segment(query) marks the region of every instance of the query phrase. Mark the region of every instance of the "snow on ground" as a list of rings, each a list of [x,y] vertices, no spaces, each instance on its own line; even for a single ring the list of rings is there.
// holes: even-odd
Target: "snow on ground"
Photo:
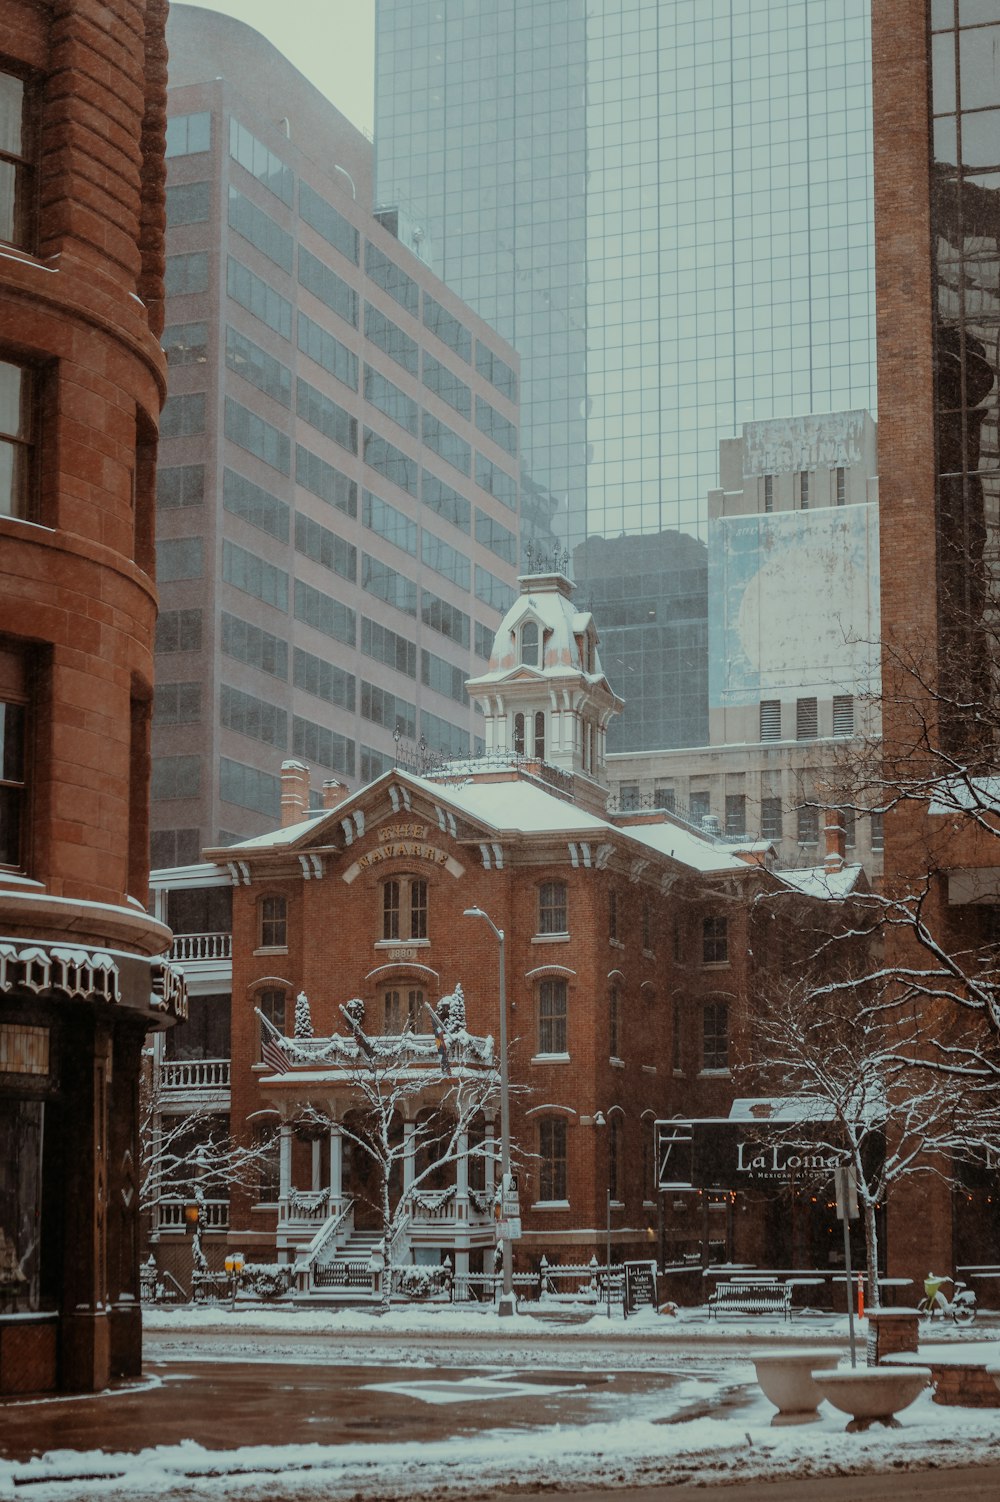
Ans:
[[[586,1485],[700,1484],[994,1463],[1000,1438],[1000,1411],[935,1406],[928,1391],[900,1415],[901,1429],[845,1434],[846,1417],[824,1405],[819,1423],[771,1428],[772,1408],[755,1385],[750,1351],[796,1339],[846,1341],[847,1318],[713,1323],[684,1312],[675,1320],[644,1313],[627,1323],[598,1315],[585,1324],[553,1326],[523,1315],[501,1320],[489,1310],[400,1309],[382,1319],[365,1312],[200,1309],[152,1310],[144,1315],[147,1330],[158,1335],[190,1333],[195,1355],[198,1335],[224,1331],[238,1340],[267,1334],[321,1336],[340,1331],[348,1337],[342,1360],[357,1361],[357,1348],[372,1331],[405,1341],[419,1336],[489,1336],[490,1360],[508,1370],[484,1381],[518,1388],[516,1375],[539,1336],[557,1336],[565,1365],[579,1336],[604,1345],[607,1365],[615,1365],[632,1347],[650,1353],[655,1336],[670,1328],[669,1360],[694,1345],[699,1370],[666,1392],[641,1394],[627,1419],[531,1428],[503,1425],[503,1402],[484,1403],[484,1431],[429,1442],[286,1445],[272,1442],[236,1450],[208,1450],[191,1441],[129,1453],[52,1451],[23,1465],[0,1461],[0,1499],[17,1495],[38,1502],[158,1502],[183,1496],[187,1502],[321,1502],[378,1497],[386,1502],[449,1502],[541,1485],[571,1494]],[[435,1350],[431,1363],[420,1339],[412,1379],[403,1373],[395,1387],[430,1404],[448,1401],[447,1383],[432,1374],[443,1362]],[[979,1343],[965,1333],[960,1346],[990,1360],[1000,1354],[998,1342]],[[463,1378],[451,1401],[461,1401],[481,1378]],[[731,1342],[714,1354],[705,1334]],[[944,1330],[947,1348],[959,1350],[959,1343]]]

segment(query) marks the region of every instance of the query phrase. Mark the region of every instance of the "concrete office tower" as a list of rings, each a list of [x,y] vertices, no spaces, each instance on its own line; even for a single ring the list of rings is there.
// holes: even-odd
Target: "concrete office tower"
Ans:
[[[782,866],[814,865],[825,847],[826,807],[843,807],[847,858],[874,874],[881,869],[882,820],[865,812],[874,799],[861,764],[877,745],[880,730],[879,675],[879,548],[876,425],[864,411],[744,424],[742,435],[720,444],[720,484],[708,495],[708,742],[703,748],[614,756],[608,773],[621,807],[670,807],[701,828],[706,817],[724,840],[759,838],[773,845]]]
[[[161,867],[194,861],[203,846],[263,833],[279,816],[281,762],[291,754],[309,767],[314,787],[332,776],[353,787],[403,758],[475,752],[483,732],[463,686],[488,660],[496,628],[515,593],[519,495],[517,357],[394,233],[413,234],[396,216],[371,216],[371,144],[262,37],[241,23],[192,6],[170,8],[166,331],[170,392],[163,419],[158,490],[160,591],[153,780],[153,859]]]
[[[522,359],[523,466],[533,483],[556,501],[556,526],[571,550],[586,536],[701,529],[705,496],[715,483],[719,440],[758,418],[874,407],[874,341],[869,0],[532,0],[379,0],[376,106],[377,205],[404,204],[423,229],[435,271],[518,349]]]

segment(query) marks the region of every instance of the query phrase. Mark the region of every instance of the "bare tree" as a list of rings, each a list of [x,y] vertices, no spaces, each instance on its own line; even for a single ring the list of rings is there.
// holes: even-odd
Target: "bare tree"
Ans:
[[[750,1058],[739,1071],[745,1081],[786,1098],[792,1108],[766,1124],[767,1142],[795,1152],[820,1185],[829,1182],[834,1164],[845,1163],[855,1170],[867,1252],[869,1303],[878,1304],[878,1210],[901,1180],[917,1175],[936,1175],[953,1183],[958,1162],[982,1162],[988,1150],[1000,1144],[1000,1105],[991,1081],[960,1069],[935,1067],[922,1057],[920,1010],[870,998],[864,987],[841,979],[829,985],[791,984],[760,999],[750,1026]],[[965,1055],[974,1051],[974,1041],[955,1039],[955,1047]]]

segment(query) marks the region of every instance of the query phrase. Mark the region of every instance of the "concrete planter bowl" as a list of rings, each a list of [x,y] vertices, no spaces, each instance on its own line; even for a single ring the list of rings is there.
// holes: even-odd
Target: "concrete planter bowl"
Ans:
[[[835,1371],[814,1370],[812,1375],[822,1395],[837,1409],[852,1416],[845,1431],[856,1432],[867,1430],[874,1422],[890,1428],[900,1427],[895,1415],[916,1400],[922,1390],[931,1383],[932,1375],[930,1368],[877,1366]]]
[[[753,1357],[758,1383],[767,1399],[779,1410],[771,1420],[773,1426],[813,1422],[819,1418],[818,1407],[823,1395],[812,1376],[813,1371],[836,1368],[840,1357],[838,1351],[814,1349],[810,1350],[788,1350],[756,1353]]]

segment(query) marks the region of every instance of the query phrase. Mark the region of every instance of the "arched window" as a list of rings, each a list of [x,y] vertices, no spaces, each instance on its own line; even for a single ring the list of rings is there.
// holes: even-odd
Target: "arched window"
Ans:
[[[526,621],[521,630],[521,662],[526,665],[539,666],[539,640],[538,625],[533,621]]]
[[[262,897],[259,906],[259,947],[267,949],[287,949],[287,899],[283,896],[273,895]]]
[[[623,1123],[619,1115],[615,1114],[610,1116],[608,1145],[609,1151],[609,1192],[612,1201],[622,1201],[624,1193],[624,1182],[622,1169],[623,1151]]]
[[[565,1117],[543,1117],[538,1124],[539,1180],[538,1199],[542,1202],[567,1201],[567,1168],[566,1153],[567,1137]]]
[[[272,1035],[265,1022],[267,1022],[280,1034],[286,1034],[286,993],[284,989],[274,988],[267,988],[256,993],[254,1006],[266,1021],[258,1019],[259,1046],[262,1052],[265,1041]]]
[[[383,941],[427,939],[428,935],[428,896],[426,879],[413,876],[401,876],[382,882],[382,921],[381,936]]]
[[[539,988],[538,1029],[538,1054],[565,1054],[567,1050],[567,982],[560,977],[541,980]]]
[[[422,989],[406,986],[405,987],[388,989],[383,993],[384,1010],[383,1017],[383,1033],[387,1035],[400,1035],[409,1028],[413,1032],[427,1031],[427,1021],[424,1008],[424,993]]]
[[[617,985],[611,985],[609,992],[609,1053],[611,1058],[620,1059],[621,1055],[621,1019],[620,992]]]
[[[524,755],[525,751],[525,717],[523,713],[519,712],[514,715],[514,752],[519,755]]]
[[[543,711],[537,711],[534,717],[534,738],[533,754],[536,760],[544,760],[545,752],[545,716]]]

